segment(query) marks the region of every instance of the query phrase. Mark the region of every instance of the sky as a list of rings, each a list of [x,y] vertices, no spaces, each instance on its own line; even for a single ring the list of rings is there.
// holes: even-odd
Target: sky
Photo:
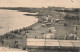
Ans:
[[[72,0],[74,1],[68,0],[0,0],[0,7],[44,7],[53,6],[60,7],[73,8],[80,8],[80,3],[79,5],[80,0]]]

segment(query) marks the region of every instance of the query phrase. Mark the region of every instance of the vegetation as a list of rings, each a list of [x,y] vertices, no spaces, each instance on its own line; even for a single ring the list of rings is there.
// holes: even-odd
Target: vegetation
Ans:
[[[64,19],[71,20],[79,20],[79,16],[73,15],[66,14],[64,18]]]
[[[15,40],[16,42],[17,40],[19,44],[15,45],[15,47],[20,48],[24,50],[26,49],[26,45],[25,47],[26,43],[26,39],[27,37],[30,38],[42,38],[43,34],[48,33],[49,32],[48,28],[49,30],[49,27],[55,27],[56,31],[55,39],[64,39],[64,36],[67,32],[68,34],[72,32],[73,28],[74,27],[71,27],[67,26],[67,23],[69,22],[74,22],[71,20],[76,20],[74,19],[79,20],[79,16],[77,15],[79,12],[78,13],[79,9],[73,9],[75,10],[70,9],[72,10],[68,9],[59,7],[50,7],[50,6],[47,8],[42,7],[44,8],[27,8],[23,7],[25,8],[20,7],[16,8],[4,8],[4,7],[0,9],[2,9],[17,10],[23,12],[29,12],[34,13],[38,12],[39,13],[35,16],[38,18],[39,21],[40,19],[43,20],[42,22],[38,22],[28,27],[24,27],[21,29],[17,29],[13,31],[11,31],[7,33],[0,37],[2,38],[0,40],[4,40],[4,42],[5,42],[3,46],[6,46],[8,43],[8,46],[13,47],[14,47]],[[49,14],[51,16],[51,20],[53,17],[56,21],[56,19],[60,19],[59,23],[58,21],[57,23],[54,22],[53,24],[52,22],[50,26],[44,26],[43,28],[42,24],[44,24],[44,19],[48,16]],[[62,20],[64,19],[66,20],[70,20],[68,21],[66,21],[66,24],[64,21],[60,22]],[[78,30],[78,34],[79,38],[80,36],[79,33],[80,35],[80,30]],[[26,15],[25,13],[24,15]],[[65,13],[62,13],[63,12]]]

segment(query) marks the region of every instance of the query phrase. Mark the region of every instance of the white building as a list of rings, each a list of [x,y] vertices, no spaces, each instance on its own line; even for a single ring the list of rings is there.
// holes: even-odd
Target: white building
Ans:
[[[49,30],[51,33],[55,34],[55,30],[56,32],[55,27],[50,27]]]
[[[43,37],[43,38],[50,39],[54,38],[54,34],[50,33],[46,33],[48,34],[44,34]]]

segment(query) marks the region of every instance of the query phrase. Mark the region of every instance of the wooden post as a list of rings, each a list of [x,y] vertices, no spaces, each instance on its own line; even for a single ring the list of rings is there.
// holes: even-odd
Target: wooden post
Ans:
[[[46,52],[46,36],[45,34],[45,38],[44,47],[45,47],[44,51]]]
[[[1,43],[2,41],[2,47],[4,45],[4,41],[2,39]]]
[[[27,45],[27,34],[26,36],[26,47]]]

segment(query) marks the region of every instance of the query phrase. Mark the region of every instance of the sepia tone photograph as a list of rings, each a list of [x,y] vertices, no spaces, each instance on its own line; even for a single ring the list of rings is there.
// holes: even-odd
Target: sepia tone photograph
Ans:
[[[80,0],[0,0],[0,51],[3,52],[80,52]]]

